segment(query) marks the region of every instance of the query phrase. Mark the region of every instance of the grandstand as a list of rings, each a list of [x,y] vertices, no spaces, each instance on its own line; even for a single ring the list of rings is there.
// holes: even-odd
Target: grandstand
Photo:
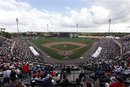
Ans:
[[[52,65],[53,59],[49,61],[45,59],[46,57],[46,53],[45,53],[39,49],[36,45],[32,45],[29,40],[25,37],[17,37],[10,39],[4,37],[0,37],[0,77],[1,75],[0,84],[2,86],[10,85],[14,85],[14,81],[18,81],[19,83],[18,85],[22,83],[25,87],[30,85],[33,87],[36,85],[40,87],[43,87],[48,84],[48,80],[51,83],[49,87],[61,87],[65,85],[63,81],[68,81],[67,85],[70,87],[78,87],[75,85],[79,85],[81,86],[84,84],[81,82],[87,81],[88,83],[87,84],[95,85],[94,81],[95,82],[96,82],[100,81],[101,85],[112,82],[116,80],[116,77],[122,77],[122,80],[126,82],[125,84],[127,85],[129,84],[128,80],[130,73],[128,72],[129,70],[129,56],[122,57],[124,56],[122,55],[129,55],[129,50],[130,52],[129,46],[129,42],[130,36],[127,36],[123,37],[119,38],[121,39],[107,38],[99,38],[93,43],[92,47],[88,50],[86,50],[90,52],[84,53],[87,55],[83,60],[82,64],[79,64],[80,61],[76,60],[72,60],[71,62],[73,61],[77,61],[78,62],[66,64],[62,63],[57,64],[53,63]],[[70,62],[70,60],[62,60],[63,62],[66,61]],[[78,81],[81,83],[76,83]],[[9,82],[12,81],[12,83]],[[44,37],[43,40],[45,39]],[[91,70],[90,68],[91,65]],[[83,72],[80,71],[85,71]]]

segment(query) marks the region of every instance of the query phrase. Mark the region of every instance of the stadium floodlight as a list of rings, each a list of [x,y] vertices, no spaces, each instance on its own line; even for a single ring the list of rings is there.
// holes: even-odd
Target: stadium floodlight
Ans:
[[[18,18],[16,18],[17,28],[17,32],[19,35],[19,31],[18,22],[19,22]]]
[[[109,22],[108,33],[110,33],[110,29],[111,19],[109,19]]]
[[[78,34],[78,24],[76,24],[76,31]]]
[[[0,28],[1,30],[1,36],[3,36],[3,31],[5,31],[5,28]]]
[[[49,32],[49,28],[48,30],[49,25],[47,23],[47,32]]]

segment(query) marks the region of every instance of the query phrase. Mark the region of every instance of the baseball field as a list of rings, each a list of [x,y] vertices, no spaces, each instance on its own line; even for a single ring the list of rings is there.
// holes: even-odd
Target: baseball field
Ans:
[[[30,41],[43,51],[51,57],[56,59],[63,60],[70,60],[74,59],[79,58],[91,47],[92,43],[96,41],[95,39],[87,38],[34,38],[30,40]]]

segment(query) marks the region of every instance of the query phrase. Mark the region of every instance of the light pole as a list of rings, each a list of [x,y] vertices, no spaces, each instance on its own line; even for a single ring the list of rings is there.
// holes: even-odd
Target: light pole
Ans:
[[[76,24],[76,31],[78,34],[78,24]]]
[[[19,29],[18,22],[19,22],[18,18],[16,18],[17,28],[17,32],[18,34],[16,35],[19,35]]]
[[[109,19],[109,22],[108,33],[110,33],[110,29],[111,19]]]
[[[1,36],[3,36],[3,31],[5,31],[5,28],[0,28],[1,30]]]
[[[49,25],[47,23],[47,32],[49,33],[48,27]]]

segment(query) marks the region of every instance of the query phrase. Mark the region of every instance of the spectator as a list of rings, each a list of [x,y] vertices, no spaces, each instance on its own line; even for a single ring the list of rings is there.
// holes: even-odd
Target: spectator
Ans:
[[[54,85],[52,81],[52,77],[50,76],[46,78],[45,79],[42,83],[42,87],[54,87]]]
[[[13,79],[14,78],[18,78],[18,76],[16,72],[15,73],[15,69],[12,69],[10,74],[10,78]]]
[[[79,80],[81,81],[84,76],[85,78],[85,75],[83,71],[81,71],[79,75]]]
[[[27,63],[28,64],[23,64],[22,70],[23,72],[26,76],[27,78],[27,74],[28,75],[30,71],[29,68],[29,64]]]
[[[13,79],[12,77],[10,83],[8,87],[27,87],[15,77]]]
[[[76,84],[75,82],[74,87],[82,87],[82,85],[79,79],[76,79]]]
[[[7,66],[3,72],[3,78],[9,78],[10,76],[11,71]]]
[[[126,87],[124,82],[122,78],[121,77],[117,77],[117,81],[110,84],[110,87]]]
[[[50,72],[50,74],[53,78],[55,76],[55,72],[53,68]]]
[[[71,74],[71,70],[70,66],[67,66],[66,71],[67,74]]]
[[[68,76],[64,74],[63,76],[63,80],[61,82],[61,87],[71,87],[72,84],[70,83],[67,77]]]
[[[83,87],[91,87],[91,83],[89,82],[88,81],[85,77],[83,80]]]
[[[94,83],[94,87],[101,87],[100,84],[100,80],[98,79],[96,79]]]

